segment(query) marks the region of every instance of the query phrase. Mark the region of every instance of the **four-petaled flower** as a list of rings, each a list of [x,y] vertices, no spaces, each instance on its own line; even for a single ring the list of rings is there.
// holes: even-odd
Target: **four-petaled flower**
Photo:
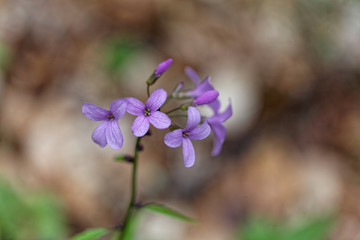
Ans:
[[[110,104],[110,111],[90,103],[84,103],[82,107],[82,111],[85,116],[89,119],[95,121],[102,121],[94,131],[92,135],[92,140],[96,143],[102,148],[109,144],[110,147],[114,149],[120,149],[123,144],[123,138],[118,122],[118,120],[124,116],[126,109],[126,101],[123,99],[117,99]]]
[[[168,133],[165,136],[164,141],[167,146],[174,148],[179,147],[182,143],[183,149],[182,151],[183,153],[185,167],[190,167],[194,165],[195,159],[195,152],[191,140],[201,140],[207,137],[210,133],[210,128],[207,122],[205,122],[200,125],[199,124],[201,120],[201,116],[199,112],[196,108],[189,106],[188,111],[188,119],[186,127],[183,129],[178,129]]]
[[[227,108],[223,113],[219,113],[220,106],[220,102],[217,100],[212,103],[208,105],[213,109],[214,113],[214,115],[210,117],[206,118],[206,121],[210,126],[213,132],[214,136],[214,144],[212,152],[212,156],[215,156],[219,154],[222,148],[222,146],[224,142],[226,133],[226,129],[224,125],[223,124],[226,120],[232,116],[232,109],[231,102],[230,102],[228,107]]]
[[[210,78],[209,76],[207,77],[202,81],[200,79],[198,75],[192,68],[188,67],[186,67],[185,70],[185,72],[191,80],[195,83],[196,87],[192,90],[191,90],[186,93],[185,92],[185,96],[196,98],[200,97],[200,96],[209,91],[215,90],[214,89],[214,88],[210,83]]]
[[[171,123],[170,118],[166,114],[159,111],[158,110],[163,104],[167,98],[167,94],[165,90],[161,89],[156,89],[150,96],[145,104],[135,98],[130,97],[126,98],[127,102],[127,112],[133,115],[136,115],[137,117],[133,123],[131,128],[134,135],[138,137],[144,136],[148,131],[150,123],[155,127],[159,129],[164,129],[169,127]]]

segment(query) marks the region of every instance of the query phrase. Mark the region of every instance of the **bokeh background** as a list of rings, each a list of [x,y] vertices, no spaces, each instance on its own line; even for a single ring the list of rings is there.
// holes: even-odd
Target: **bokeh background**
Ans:
[[[155,85],[170,91],[182,80],[191,88],[191,83],[184,73],[184,66],[192,66],[203,79],[210,74],[214,87],[219,90],[224,110],[231,98],[234,116],[226,122],[228,132],[222,154],[211,158],[212,138],[196,143],[196,165],[189,169],[184,167],[180,149],[167,148],[163,143],[164,131],[153,131],[153,137],[144,139],[144,151],[140,154],[138,199],[144,202],[158,201],[200,220],[194,225],[145,211],[140,217],[136,239],[179,240],[186,239],[283,240],[356,240],[360,234],[360,3],[356,0],[193,0],[172,1],[168,0],[0,0],[0,239],[67,239],[85,229],[99,226],[111,228],[122,221],[129,197],[130,165],[113,161],[115,155],[131,153],[136,141],[129,128],[134,118],[128,115],[119,122],[126,142],[119,152],[108,147],[101,149],[91,141],[91,134],[97,123],[86,119],[80,110],[84,101],[107,108],[113,99],[132,96],[146,101],[146,80],[159,62],[172,57],[175,62]]]

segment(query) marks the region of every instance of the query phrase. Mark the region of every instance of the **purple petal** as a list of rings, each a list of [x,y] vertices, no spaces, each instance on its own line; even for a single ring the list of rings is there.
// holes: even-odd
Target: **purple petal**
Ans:
[[[159,111],[154,111],[156,112],[151,112],[151,114],[152,115],[148,116],[148,120],[152,125],[158,129],[164,129],[169,127],[171,123],[171,121],[169,117],[165,114]]]
[[[219,122],[209,122],[209,124],[213,132],[214,136],[214,144],[212,152],[212,156],[215,156],[219,154],[222,148],[222,146],[224,142],[226,133],[226,129],[224,125],[223,125]]]
[[[214,90],[214,88],[210,83],[210,77],[208,77],[203,81],[193,90],[189,92],[189,94],[191,97],[195,97],[195,98],[200,96],[206,92],[209,91]]]
[[[164,141],[167,146],[174,148],[179,147],[182,143],[182,138],[183,140],[182,133],[182,129],[178,129],[176,130],[175,130],[166,134],[164,138]]]
[[[95,121],[100,121],[107,120],[108,116],[110,113],[111,112],[105,109],[90,103],[85,103],[87,102],[83,103],[82,110],[83,114],[89,119]]]
[[[216,114],[217,114],[220,108],[220,101],[218,100],[216,100],[208,104],[213,110],[215,115]]]
[[[217,115],[216,117],[220,122],[224,122],[229,118],[232,116],[232,106],[230,101],[229,105],[226,110],[222,113]]]
[[[163,89],[160,88],[153,91],[153,92],[148,99],[145,105],[147,109],[148,107],[152,113],[153,110],[154,111],[158,110],[163,104],[166,101],[167,95],[166,91]]]
[[[113,121],[109,121],[108,125],[106,129],[106,138],[107,142],[111,148],[115,149],[119,149],[122,147],[123,143],[123,137],[117,120]]]
[[[185,70],[185,72],[188,76],[196,85],[197,86],[199,85],[201,80],[200,79],[198,75],[192,68],[188,67],[186,67]]]
[[[110,108],[111,113],[113,114],[116,120],[117,120],[123,117],[126,111],[127,103],[127,101],[123,99],[118,99],[116,100],[115,100],[111,103]]]
[[[211,131],[210,127],[207,122],[204,122],[204,123],[194,129],[189,132],[189,138],[193,140],[201,140],[209,136],[209,135]]]
[[[92,134],[92,140],[96,143],[102,148],[106,146],[107,143],[106,138],[106,133],[105,133],[108,126],[109,121],[102,121],[97,127]]]
[[[188,132],[195,128],[199,124],[201,120],[201,116],[199,111],[195,108],[190,106],[188,108],[188,119],[186,127],[185,126],[184,131]]]
[[[209,103],[213,102],[218,98],[219,94],[219,92],[214,90],[210,90],[212,91],[208,91],[203,94],[195,99],[194,102],[194,104],[199,105],[209,104]]]
[[[183,146],[183,151],[184,163],[185,167],[191,167],[194,165],[195,159],[195,152],[192,143],[189,138],[183,138],[182,144]]]
[[[149,129],[149,124],[150,126],[148,119],[144,116],[138,116],[134,121],[131,128],[134,135],[138,137],[142,137],[143,136],[147,133]]]
[[[155,77],[160,77],[170,66],[173,61],[173,59],[169,58],[171,59],[168,59],[159,64],[155,70],[154,73],[157,76]]]
[[[137,116],[144,115],[145,106],[142,102],[137,99],[132,97],[129,97],[125,99],[127,103],[126,111],[131,114]]]

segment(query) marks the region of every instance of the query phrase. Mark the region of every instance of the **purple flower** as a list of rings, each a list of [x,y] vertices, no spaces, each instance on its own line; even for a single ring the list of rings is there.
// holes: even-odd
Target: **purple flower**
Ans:
[[[186,95],[186,96],[195,98],[199,97],[208,91],[214,90],[214,88],[210,83],[210,78],[209,76],[207,77],[201,82],[199,77],[195,71],[191,68],[190,67],[186,67],[185,70],[186,73],[191,80],[195,83],[196,87],[192,90],[187,92]]]
[[[89,119],[95,121],[102,121],[94,131],[92,135],[92,140],[96,143],[102,148],[109,144],[110,147],[114,149],[120,149],[123,144],[123,138],[118,122],[118,120],[124,116],[126,109],[126,101],[123,99],[117,99],[111,103],[110,107],[110,111],[102,108],[90,103],[84,103],[82,107],[82,111],[85,116]]]
[[[171,59],[168,59],[164,61],[158,65],[154,72],[155,77],[159,78],[165,71],[169,68],[173,61],[173,59],[169,58]]]
[[[183,129],[178,129],[168,133],[165,136],[164,141],[167,146],[174,148],[179,147],[182,143],[183,149],[183,154],[185,167],[190,167],[194,165],[195,159],[195,152],[191,140],[201,140],[207,137],[210,133],[210,128],[206,121],[200,125],[199,124],[201,120],[201,116],[199,112],[196,108],[189,106],[188,111],[188,121],[186,127]]]
[[[194,100],[194,104],[197,105],[201,105],[208,104],[215,101],[218,98],[219,94],[220,93],[214,90],[210,90],[201,95]]]
[[[163,105],[167,97],[167,94],[165,90],[161,89],[155,89],[148,99],[145,105],[137,99],[132,97],[126,98],[128,104],[126,111],[131,114],[138,116],[133,123],[131,128],[134,135],[138,137],[144,136],[148,131],[150,123],[155,127],[159,129],[164,129],[169,127],[171,123],[170,118],[165,114],[157,110]]]
[[[173,61],[174,60],[170,58],[162,62],[158,65],[153,73],[149,78],[147,81],[147,85],[153,85],[156,81],[156,80],[160,78],[163,73],[169,68]]]
[[[228,107],[227,108],[223,113],[219,113],[220,106],[220,102],[217,100],[213,102],[208,105],[213,109],[214,113],[214,115],[210,117],[207,118],[206,121],[210,126],[214,134],[214,146],[212,152],[212,156],[215,156],[219,154],[222,148],[222,146],[224,142],[226,133],[226,129],[224,125],[223,124],[226,120],[232,116],[232,109],[231,102],[230,102]]]

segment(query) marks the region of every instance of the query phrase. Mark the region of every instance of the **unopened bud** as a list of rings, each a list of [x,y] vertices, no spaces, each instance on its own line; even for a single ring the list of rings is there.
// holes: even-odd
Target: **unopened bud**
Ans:
[[[161,77],[161,76],[170,66],[173,61],[174,60],[170,58],[160,63],[155,70],[153,74],[149,77],[147,81],[147,85],[153,85],[156,81],[157,79]]]
[[[191,104],[193,103],[186,103],[188,104],[184,104],[180,106],[180,109],[183,111],[187,111],[189,106],[193,105]]]
[[[177,94],[182,90],[184,86],[184,82],[180,82],[173,91],[172,93],[172,97],[173,96],[179,95]]]

